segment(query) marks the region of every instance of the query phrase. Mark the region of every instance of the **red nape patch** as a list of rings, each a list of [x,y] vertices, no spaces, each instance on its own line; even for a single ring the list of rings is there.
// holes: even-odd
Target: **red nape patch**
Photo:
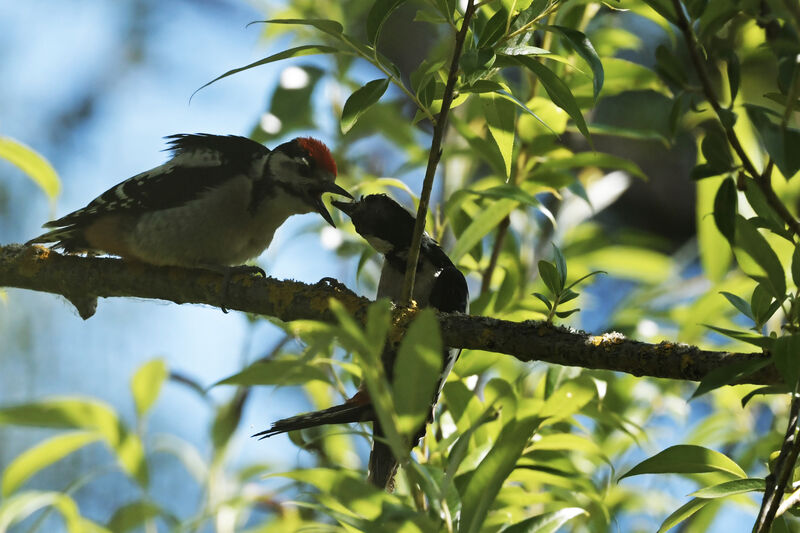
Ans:
[[[298,138],[298,143],[314,158],[316,162],[335,176],[337,175],[337,169],[336,164],[327,146],[319,140],[309,137]]]

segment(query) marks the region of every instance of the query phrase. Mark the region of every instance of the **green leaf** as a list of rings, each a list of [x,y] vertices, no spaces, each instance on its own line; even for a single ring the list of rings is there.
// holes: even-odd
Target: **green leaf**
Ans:
[[[108,524],[108,529],[116,533],[123,533],[137,528],[149,521],[159,517],[165,517],[173,526],[177,525],[178,520],[156,504],[152,502],[144,500],[139,500],[123,505],[117,509]]]
[[[760,478],[747,478],[743,479],[739,479],[723,482],[709,487],[705,487],[690,494],[690,496],[706,499],[715,499],[748,492],[764,492],[766,483],[764,479]]]
[[[510,183],[505,184],[481,190],[469,189],[465,189],[469,192],[478,196],[495,199],[511,199],[523,204],[529,205],[533,207],[537,207],[541,204],[536,197],[517,186]]]
[[[548,68],[534,59],[526,56],[514,56],[515,60],[533,72],[541,82],[546,91],[554,103],[566,111],[573,120],[580,131],[586,139],[591,140],[591,136],[588,129],[579,107],[568,86],[554,73]]]
[[[752,223],[740,215],[736,215],[735,226],[736,232],[735,241],[736,245],[746,252],[763,270],[766,274],[766,283],[774,297],[783,301],[786,291],[786,283],[784,270],[776,254],[766,240]]]
[[[596,389],[579,380],[574,380],[568,382],[553,392],[541,408],[537,415],[548,424],[551,424],[569,417],[573,415],[579,411],[593,399],[596,393]]]
[[[340,122],[341,131],[344,135],[353,127],[360,116],[371,106],[377,103],[388,87],[389,80],[385,78],[370,81],[362,87],[355,91],[347,100],[344,105]]]
[[[694,445],[677,445],[668,448],[641,462],[619,478],[619,481],[627,477],[644,474],[677,473],[681,474],[694,473],[719,472],[746,479],[746,474],[737,463],[721,453],[711,449]]]
[[[13,525],[24,520],[40,509],[51,506],[57,509],[64,519],[66,530],[70,533],[84,533],[82,522],[76,503],[68,495],[56,492],[27,491],[3,500],[0,505],[0,532],[6,532]]]
[[[2,497],[7,498],[32,476],[48,466],[58,461],[67,455],[91,443],[102,439],[102,435],[92,431],[80,431],[55,436],[45,440],[26,450],[12,461],[8,465],[3,473],[2,480]]]
[[[489,130],[502,156],[505,166],[505,172],[506,180],[510,179],[512,157],[515,135],[516,105],[506,98],[494,92],[480,94],[480,100]]]
[[[714,200],[714,220],[717,228],[720,232],[729,242],[733,242],[735,235],[735,228],[737,208],[737,192],[734,180],[726,178],[721,183]]]
[[[706,327],[731,338],[766,349],[768,349],[772,346],[774,339],[753,332],[733,330],[705,324]]]
[[[646,181],[647,177],[641,169],[635,163],[623,158],[609,154],[591,151],[587,151],[574,154],[566,157],[555,159],[550,159],[542,163],[535,168],[531,178],[535,180],[536,175],[540,173],[549,173],[558,170],[573,168],[580,168],[590,166],[595,166],[601,168],[623,170]]]
[[[796,286],[800,288],[800,243],[795,245],[795,249],[792,255],[791,272],[793,281]]]
[[[534,296],[543,302],[548,310],[548,311],[552,308],[552,304],[548,298],[544,295],[540,293],[536,292],[533,293],[533,297]]]
[[[280,358],[263,361],[257,361],[242,371],[226,378],[213,385],[241,385],[245,386],[260,385],[274,385],[283,386],[302,385],[314,379],[328,384],[329,380],[327,373],[320,368],[299,357],[285,356]]]
[[[393,375],[394,379],[392,384],[398,420],[398,430],[407,435],[413,435],[424,423],[431,411],[433,399],[437,392],[437,385],[442,375],[443,362],[442,357],[442,341],[437,318],[433,309],[427,308],[421,310],[410,326],[399,348]]]
[[[784,385],[780,386],[770,386],[760,387],[750,392],[744,396],[741,400],[742,408],[744,408],[751,399],[758,395],[764,395],[787,394],[791,391]]]
[[[554,295],[559,295],[563,288],[560,282],[560,276],[556,267],[553,263],[545,260],[540,260],[538,263],[538,268],[539,274],[545,284]]]
[[[40,187],[51,200],[55,200],[60,191],[60,180],[55,170],[45,158],[29,147],[8,137],[0,136],[0,157],[15,165]]]
[[[747,201],[753,209],[758,217],[766,222],[766,226],[779,235],[784,231],[785,223],[780,216],[769,203],[764,193],[754,180],[750,179],[743,180],[745,187],[744,193]]]
[[[483,28],[478,39],[477,48],[491,47],[496,44],[498,40],[504,35],[508,23],[509,15],[504,6],[501,6],[488,21]]]
[[[296,57],[320,54],[327,54],[341,52],[341,50],[335,47],[319,44],[305,45],[292,48],[272,55],[260,60],[241,67],[230,70],[203,85],[195,91],[190,99],[198,92],[204,88],[222,79],[243,71],[274,62]]]
[[[767,117],[771,110],[752,105],[746,105],[748,115],[754,126],[764,146],[778,168],[786,179],[793,177],[800,169],[800,152],[797,148],[800,144],[800,130],[788,127],[782,128]]]
[[[790,387],[794,387],[800,377],[800,334],[794,334],[781,337],[775,339],[771,351],[775,365],[784,381]]]
[[[489,207],[484,209],[476,216],[459,237],[449,255],[452,261],[457,264],[460,259],[475,246],[507,216],[518,206],[518,202],[506,199],[492,203]]]
[[[665,533],[676,525],[694,514],[707,504],[710,503],[710,500],[698,498],[694,498],[675,511],[662,523],[657,532],[658,533]]]
[[[701,143],[701,150],[708,164],[719,173],[730,171],[733,167],[733,159],[725,133],[720,126],[716,125],[716,127],[707,127],[706,134]]]
[[[567,276],[567,265],[564,257],[562,253],[558,247],[554,244],[552,244],[554,250],[554,254],[555,264],[559,277],[559,286],[564,287],[566,282]]]
[[[566,318],[577,312],[581,310],[578,308],[575,309],[573,309],[566,311],[556,311],[555,315],[560,318]]]
[[[594,99],[597,99],[602,89],[604,81],[604,71],[602,63],[593,45],[586,35],[581,32],[574,29],[563,26],[553,25],[555,26],[545,26],[545,30],[555,31],[562,35],[570,44],[577,54],[587,62],[591,69],[593,74],[593,91]]]
[[[318,29],[323,32],[334,37],[340,37],[343,31],[343,26],[337,21],[326,19],[269,19],[271,20],[259,21],[255,23],[273,24],[300,25],[311,26]]]
[[[749,304],[747,301],[740,297],[729,292],[721,291],[720,293],[738,310],[743,314],[755,322],[755,319]]]
[[[58,428],[84,429],[99,432],[112,446],[116,446],[121,440],[121,426],[116,414],[107,404],[95,400],[68,398],[53,398],[36,402],[0,408],[0,424],[13,425]]]
[[[555,511],[532,517],[516,523],[502,530],[502,533],[554,533],[562,526],[570,520],[581,515],[588,515],[589,513],[583,509],[574,507],[569,507]]]
[[[490,451],[471,475],[461,495],[462,504],[461,521],[459,531],[463,533],[476,533],[480,531],[489,509],[494,502],[505,480],[513,470],[528,441],[539,424],[540,419],[534,415],[520,419],[512,419],[504,426]]]
[[[159,395],[162,386],[164,381],[168,376],[168,370],[166,364],[163,359],[155,359],[146,363],[139,368],[131,380],[131,388],[137,414],[140,418],[145,416]]]
[[[376,0],[373,4],[366,21],[366,30],[368,42],[374,46],[378,39],[384,23],[393,12],[405,2],[405,0]]]
[[[743,378],[765,367],[772,361],[766,356],[762,359],[758,359],[750,361],[743,361],[725,365],[714,369],[704,376],[696,389],[690,399],[693,399],[720,387],[740,382]]]

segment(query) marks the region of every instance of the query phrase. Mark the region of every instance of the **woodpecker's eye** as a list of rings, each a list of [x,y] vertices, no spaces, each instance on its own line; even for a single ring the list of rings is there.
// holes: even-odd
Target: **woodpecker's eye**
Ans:
[[[301,175],[305,177],[310,177],[312,170],[312,163],[310,159],[306,157],[302,157],[298,159],[298,170]]]

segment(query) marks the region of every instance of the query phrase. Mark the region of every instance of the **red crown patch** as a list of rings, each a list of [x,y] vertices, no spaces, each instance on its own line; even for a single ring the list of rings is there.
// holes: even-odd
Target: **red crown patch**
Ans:
[[[324,143],[316,139],[309,137],[302,138],[298,138],[298,142],[310,155],[316,162],[335,176],[337,175],[337,167],[329,149]]]

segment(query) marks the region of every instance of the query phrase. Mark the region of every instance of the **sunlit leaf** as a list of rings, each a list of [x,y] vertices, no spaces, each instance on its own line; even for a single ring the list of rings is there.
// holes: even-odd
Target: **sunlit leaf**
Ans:
[[[694,498],[676,510],[662,523],[657,532],[658,533],[665,533],[676,525],[694,514],[711,501],[711,500],[699,498]]]
[[[499,149],[505,165],[505,173],[507,180],[511,175],[511,165],[515,134],[516,105],[506,98],[496,93],[491,92],[481,94],[480,99],[488,127],[492,137]]]
[[[682,474],[695,473],[720,472],[740,478],[747,478],[746,474],[738,464],[731,459],[717,451],[700,446],[692,445],[678,445],[670,447],[643,461],[621,476],[619,480],[636,475],[646,474],[677,473]]]
[[[740,215],[736,215],[735,225],[736,233],[735,238],[736,246],[745,251],[763,270],[766,275],[766,282],[774,297],[783,300],[786,290],[786,283],[784,270],[775,252],[766,240],[752,223]]]
[[[577,54],[583,58],[589,65],[593,73],[594,98],[597,99],[602,89],[604,81],[604,71],[602,63],[594,47],[591,42],[584,33],[568,27],[556,25],[545,27],[545,29],[558,32],[568,41]]]
[[[0,136],[0,158],[4,159],[15,165],[40,187],[51,200],[55,200],[60,191],[60,180],[55,170],[45,158],[29,147],[11,138]]]
[[[590,140],[591,136],[588,129],[580,109],[569,87],[547,67],[536,60],[526,56],[515,56],[515,60],[530,70],[538,77],[546,91],[554,103],[566,111],[573,120],[584,137]]]
[[[707,499],[721,498],[742,493],[759,491],[764,492],[766,483],[763,478],[747,478],[745,479],[739,479],[728,481],[700,489],[690,494],[690,496]]]
[[[156,359],[146,363],[140,367],[134,375],[131,381],[131,389],[138,417],[143,417],[149,410],[157,398],[160,392],[162,384],[168,375],[168,370],[166,364],[163,359]]]
[[[292,48],[272,55],[244,66],[230,70],[206,83],[199,88],[193,93],[192,97],[199,91],[208,86],[222,79],[243,71],[267,64],[291,58],[310,55],[323,54],[327,54],[341,52],[338,48],[326,45],[317,44],[305,45]]]
[[[393,388],[400,432],[411,435],[424,423],[429,414],[437,384],[441,376],[443,363],[442,342],[437,319],[434,311],[429,308],[421,310],[410,326],[399,348],[394,370]]]
[[[91,443],[102,439],[102,435],[96,432],[86,431],[80,431],[57,435],[30,447],[8,464],[2,475],[2,496],[7,498],[32,476],[41,470],[54,463],[73,452]]]
[[[84,533],[82,526],[82,521],[75,501],[66,494],[55,492],[28,491],[13,496],[0,502],[0,531],[5,532],[14,524],[22,521],[40,509],[51,506],[58,510],[64,520],[65,527],[68,533]]]
[[[242,385],[246,386],[259,385],[272,385],[285,386],[300,385],[312,380],[319,380],[327,383],[329,379],[325,371],[303,359],[291,356],[286,356],[280,358],[263,361],[257,361],[242,371],[221,380],[214,385]]]
[[[123,533],[138,528],[147,522],[156,518],[161,517],[166,518],[168,524],[176,525],[178,521],[175,517],[168,513],[154,502],[143,500],[138,500],[124,505],[118,508],[108,523],[108,528],[116,533]]]
[[[454,263],[458,263],[462,256],[468,252],[476,245],[490,232],[510,213],[518,206],[518,202],[506,199],[495,202],[488,208],[481,211],[458,238],[456,243],[449,255],[451,259]]]
[[[581,508],[570,507],[532,517],[516,523],[502,530],[503,533],[555,533],[562,526],[575,517],[582,515],[588,515],[588,512]]]
[[[341,129],[342,133],[347,133],[353,127],[360,116],[371,106],[377,103],[388,87],[389,80],[384,78],[370,81],[362,87],[355,91],[347,100],[344,105],[340,122]]]

